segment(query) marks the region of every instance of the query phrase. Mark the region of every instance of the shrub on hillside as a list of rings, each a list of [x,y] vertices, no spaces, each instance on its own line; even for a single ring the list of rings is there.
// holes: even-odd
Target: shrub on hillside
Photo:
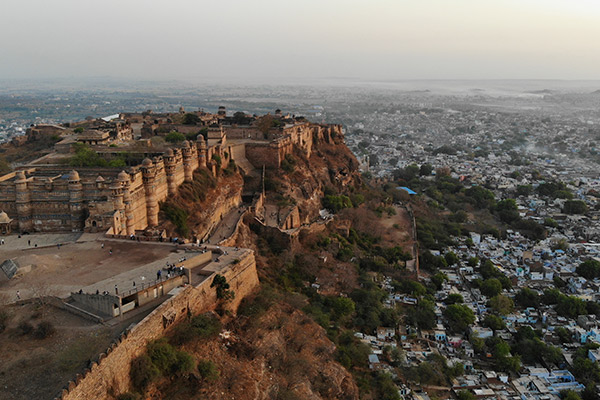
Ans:
[[[158,377],[160,376],[160,371],[153,363],[149,356],[146,353],[133,360],[131,364],[130,375],[133,387],[141,392],[144,392],[148,385]]]
[[[32,324],[26,321],[22,321],[18,326],[17,328],[20,333],[20,334],[25,335],[29,334],[33,332],[34,328]]]
[[[219,371],[216,366],[212,361],[208,360],[199,360],[197,368],[200,375],[203,380],[207,382],[211,382],[216,381],[219,377]]]
[[[10,320],[10,314],[5,310],[1,310],[0,308],[0,333],[4,331],[6,328],[8,324],[9,318]]]
[[[185,237],[189,236],[189,228],[187,222],[189,216],[187,212],[183,209],[167,202],[160,203],[160,211],[162,211],[165,217],[174,224],[179,234]]]
[[[46,321],[42,321],[36,328],[33,334],[36,339],[44,339],[53,335],[56,331],[55,327],[54,326],[51,322]]]
[[[220,320],[211,314],[202,314],[193,317],[190,321],[183,322],[175,327],[171,342],[175,344],[182,344],[190,341],[194,339],[206,339],[216,337],[222,328]]]

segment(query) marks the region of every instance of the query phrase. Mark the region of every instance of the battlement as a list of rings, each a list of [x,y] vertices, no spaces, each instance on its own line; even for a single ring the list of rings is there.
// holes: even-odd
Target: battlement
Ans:
[[[58,134],[64,139],[56,145],[56,153],[42,157],[21,170],[0,176],[0,211],[4,211],[12,221],[11,229],[24,232],[78,231],[103,232],[113,235],[131,235],[138,231],[158,226],[159,203],[176,194],[180,185],[192,179],[197,168],[206,168],[216,177],[218,173],[218,163],[224,170],[232,159],[248,174],[253,169],[279,168],[283,160],[297,148],[310,157],[315,140],[330,140],[337,135],[342,135],[341,125],[312,124],[303,118],[284,115],[279,111],[273,116],[260,117],[235,114],[230,118],[223,107],[217,115],[200,111],[195,113],[155,114],[149,112],[138,114],[118,114],[102,119],[69,124],[65,127],[54,125],[42,125],[31,127],[28,134]],[[125,168],[93,167],[74,168],[66,166],[65,159],[73,150],[78,142],[87,145],[101,157],[111,161],[126,153],[129,161],[138,163]],[[185,140],[177,145],[152,146],[151,137],[160,136],[174,129],[194,138],[192,142]],[[140,135],[151,139],[134,140],[132,124],[143,124]],[[269,125],[262,126],[266,117]]]

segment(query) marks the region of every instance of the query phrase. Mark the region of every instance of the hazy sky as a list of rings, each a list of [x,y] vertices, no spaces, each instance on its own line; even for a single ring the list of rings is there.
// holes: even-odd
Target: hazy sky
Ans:
[[[150,79],[184,79],[203,78],[268,79],[342,77],[365,79],[600,79],[600,0],[304,0],[300,1],[250,0],[0,0],[0,78],[32,78],[105,76]]]

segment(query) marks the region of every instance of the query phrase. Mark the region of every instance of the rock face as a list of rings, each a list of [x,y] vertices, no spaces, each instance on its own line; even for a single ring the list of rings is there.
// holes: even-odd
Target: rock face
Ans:
[[[148,398],[172,398],[177,394],[186,393],[185,399],[216,399],[233,398],[241,400],[250,399],[290,398],[309,399],[359,399],[359,391],[350,373],[334,360],[335,345],[327,338],[324,330],[301,312],[292,310],[289,306],[277,305],[272,307],[258,319],[241,317],[230,326],[232,335],[227,339],[218,339],[187,344],[186,349],[199,359],[210,359],[220,371],[220,378],[215,383],[197,383],[194,378],[187,381],[163,382],[150,391]]]
[[[288,153],[282,168],[277,170],[266,171],[266,188],[265,207],[269,210],[264,217],[266,225],[275,226],[269,223],[268,217],[274,213],[273,206],[279,209],[278,227],[282,229],[296,228],[301,225],[313,222],[319,218],[319,211],[322,207],[321,200],[327,187],[344,192],[350,187],[360,182],[357,160],[344,143],[341,131],[335,135],[329,134],[323,136],[325,130],[318,135],[314,135],[312,151],[308,153],[300,147],[295,147],[292,152]],[[298,217],[295,224],[289,224],[287,211],[291,205],[297,208]]]
[[[191,237],[205,240],[213,229],[227,213],[237,208],[242,202],[243,179],[238,173],[227,177],[220,177],[219,181],[210,177],[203,171],[195,172],[196,179],[192,182],[186,182],[179,189],[177,193],[168,200],[169,204],[173,205],[180,209],[185,210],[188,216],[187,223],[189,227]],[[177,236],[175,227],[161,214],[159,227],[167,230],[168,236]]]

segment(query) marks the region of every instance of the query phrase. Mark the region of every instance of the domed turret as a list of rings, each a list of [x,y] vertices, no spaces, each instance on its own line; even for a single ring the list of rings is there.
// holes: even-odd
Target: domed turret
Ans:
[[[183,147],[185,148],[189,148],[190,146],[190,144],[188,140],[184,140],[183,143]]]
[[[3,224],[10,223],[12,221],[9,217],[7,213],[3,211],[1,212],[0,213],[0,223],[5,223]]]
[[[174,152],[172,148],[168,148],[166,151],[165,155],[169,157],[173,157],[174,156]]]
[[[73,170],[69,173],[68,178],[68,180],[71,181],[79,181],[80,179],[80,177],[77,171]]]
[[[130,180],[130,176],[124,170],[120,172],[117,177],[117,180],[123,182],[128,181]]]
[[[152,159],[151,161],[149,158],[145,158],[142,162],[142,164],[144,167],[148,167],[153,165]]]

